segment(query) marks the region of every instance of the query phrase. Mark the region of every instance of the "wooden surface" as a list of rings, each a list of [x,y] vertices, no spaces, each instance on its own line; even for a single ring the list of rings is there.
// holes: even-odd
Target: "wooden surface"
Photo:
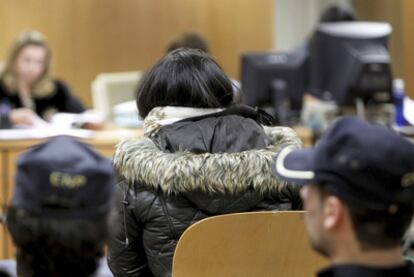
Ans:
[[[301,126],[297,126],[293,128],[294,130],[302,141],[305,148],[312,147],[313,143],[313,134],[311,130],[307,127]]]
[[[5,187],[6,182],[7,178],[6,173],[5,166],[7,162],[7,154],[2,151],[0,151],[0,214],[3,209],[2,204],[5,203],[6,192]]]
[[[115,0],[1,0],[0,5],[0,62],[4,59],[10,44],[17,34],[23,30],[36,29],[42,32],[48,37],[53,53],[53,63],[56,75],[69,83],[75,92],[88,107],[91,103],[90,88],[91,82],[98,73],[147,69],[164,54],[167,44],[183,32],[196,31],[203,35],[210,41],[212,52],[227,73],[234,77],[239,76],[239,54],[245,51],[262,51],[272,49],[273,32],[272,25],[273,0]]]
[[[4,158],[5,158],[1,152],[0,153],[0,215],[3,213],[4,209],[2,206],[5,202],[5,194],[6,196],[5,189],[5,178],[6,180],[5,172],[3,168],[4,164]],[[5,254],[7,253],[6,250],[6,241],[5,243],[6,238],[6,234],[5,227],[4,225],[0,223],[0,259],[4,259],[6,258]]]
[[[220,277],[231,276],[244,277],[258,276],[265,277],[269,276],[293,277],[314,276],[317,270],[327,265],[327,261],[311,250],[303,219],[305,212],[260,212],[256,213],[245,213],[211,217],[201,221],[189,227],[180,238],[174,255],[173,266],[173,277],[180,277]]]
[[[402,18],[403,22],[402,27],[403,38],[402,43],[402,47],[404,55],[403,64],[403,75],[406,85],[406,94],[410,96],[414,100],[414,16],[413,18],[414,10],[414,0],[403,0],[402,7]]]

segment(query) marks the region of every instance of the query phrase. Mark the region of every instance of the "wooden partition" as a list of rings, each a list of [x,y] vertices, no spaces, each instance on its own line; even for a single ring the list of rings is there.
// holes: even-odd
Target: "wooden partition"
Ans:
[[[1,0],[0,5],[0,61],[4,60],[8,47],[16,35],[22,30],[37,29],[47,36],[53,50],[53,62],[56,75],[69,83],[80,98],[90,107],[91,102],[90,91],[90,83],[98,73],[109,72],[146,69],[164,54],[169,41],[183,32],[192,31],[198,32],[210,41],[212,53],[222,65],[225,71],[233,77],[239,77],[239,54],[245,51],[257,51],[270,50],[272,46],[272,10],[273,0]]]
[[[390,40],[390,50],[392,58],[393,66],[393,72],[395,76],[401,78],[402,76],[402,61],[403,57],[401,49],[402,45],[402,33],[401,10],[401,0],[354,0],[354,5],[357,13],[360,19],[366,21],[383,21],[387,22],[391,24],[393,29],[392,34]]]
[[[402,32],[403,36],[402,45],[402,49],[404,57],[402,66],[403,68],[403,75],[406,85],[406,91],[409,96],[414,100],[414,16],[413,18],[414,10],[414,0],[403,0],[402,7]]]
[[[219,277],[235,276],[242,277],[261,276],[259,277],[282,276],[296,277],[313,276],[320,269],[328,265],[328,261],[311,249],[304,221],[304,212],[294,211],[284,212],[264,212],[232,214],[210,217],[196,223],[188,228],[181,237],[175,250],[173,264],[173,277],[208,277],[212,276]]]
[[[393,73],[396,78],[404,78],[406,85],[406,94],[414,98],[414,54],[412,49],[414,49],[414,17],[412,16],[414,12],[414,0],[353,0],[354,6],[361,20],[378,21],[383,21],[388,22],[393,26],[393,31],[390,42],[390,49],[393,65]]]

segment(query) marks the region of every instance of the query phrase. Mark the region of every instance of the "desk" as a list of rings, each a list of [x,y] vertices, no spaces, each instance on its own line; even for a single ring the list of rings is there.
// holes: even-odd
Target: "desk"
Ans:
[[[305,148],[312,147],[314,138],[312,130],[307,127],[303,126],[297,126],[293,128],[298,135],[299,137],[302,141]]]
[[[12,196],[14,184],[14,179],[16,172],[16,161],[19,155],[32,146],[47,140],[45,139],[28,139],[26,140],[8,140],[0,141],[0,213],[4,213],[8,202]],[[97,131],[93,137],[89,139],[82,139],[100,153],[108,157],[112,157],[116,144],[121,140],[125,138],[138,138],[143,136],[143,130],[141,129],[132,130],[124,129],[116,129],[110,130]],[[14,247],[3,225],[0,225],[0,259],[13,259],[15,252]],[[309,129],[302,127],[294,128],[303,141],[305,146],[312,146],[312,134]]]

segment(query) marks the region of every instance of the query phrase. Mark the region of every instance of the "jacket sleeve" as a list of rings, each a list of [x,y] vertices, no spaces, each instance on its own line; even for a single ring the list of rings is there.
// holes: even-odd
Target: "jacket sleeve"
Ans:
[[[288,200],[291,204],[291,209],[294,210],[302,210],[303,208],[303,203],[299,193],[301,188],[301,186],[289,183],[281,190],[280,194],[280,198]]]
[[[142,225],[136,217],[134,213],[134,199],[132,196],[132,192],[127,184],[122,181],[117,187],[115,191],[115,211],[111,218],[110,231],[110,236],[108,242],[108,265],[114,276],[152,276],[148,268],[146,257],[142,240]]]
[[[9,113],[2,113],[0,110],[0,129],[10,129],[12,127],[9,116]],[[0,108],[1,110],[1,106]]]
[[[257,207],[257,210],[277,210],[281,211],[292,210],[303,210],[303,205],[299,193],[301,187],[293,184],[288,183],[282,188],[271,192],[264,197],[263,201],[261,201]]]
[[[10,117],[9,117],[11,109],[9,100],[5,95],[5,93],[3,87],[0,80],[0,129],[8,129],[12,127],[10,120]]]

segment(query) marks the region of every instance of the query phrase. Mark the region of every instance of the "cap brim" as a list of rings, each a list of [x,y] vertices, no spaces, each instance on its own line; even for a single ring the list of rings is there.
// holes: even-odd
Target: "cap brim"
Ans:
[[[289,147],[283,149],[279,154],[273,157],[274,162],[272,168],[274,175],[279,178],[283,180],[301,185],[309,184],[313,182],[315,177],[314,168],[314,149],[305,149],[295,150]]]

